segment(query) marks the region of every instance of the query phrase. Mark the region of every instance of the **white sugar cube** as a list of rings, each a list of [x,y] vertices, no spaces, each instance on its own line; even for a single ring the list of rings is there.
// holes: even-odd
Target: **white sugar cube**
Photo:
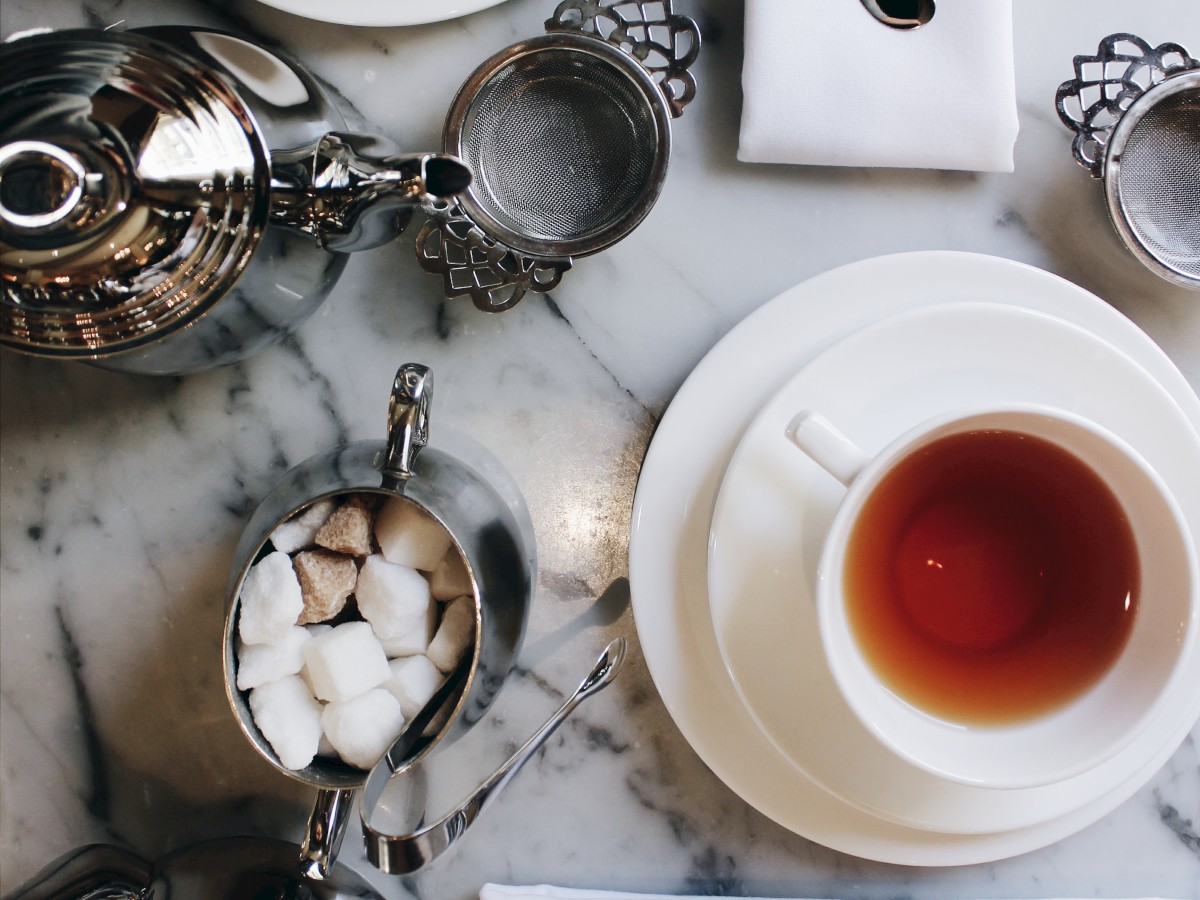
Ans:
[[[303,626],[312,638],[322,634],[327,633],[332,630],[333,626],[325,623],[317,623]],[[307,685],[315,697],[317,692],[313,686],[311,677],[307,665],[304,665],[300,671],[300,675]],[[328,753],[323,752],[319,755],[337,755],[332,752]]]
[[[426,604],[426,613],[414,627],[398,637],[380,639],[389,660],[402,657],[407,657],[426,653],[437,626],[438,603],[431,601]]]
[[[450,672],[458,663],[472,642],[475,625],[475,606],[471,597],[463,596],[450,602],[443,611],[441,621],[426,653],[429,659],[443,672]]]
[[[303,511],[280,524],[270,533],[270,541],[276,550],[289,554],[312,545],[317,532],[328,519],[335,507],[333,499],[325,499],[316,502]]]
[[[419,712],[430,699],[444,680],[442,672],[425,656],[411,656],[390,661],[391,677],[381,685],[393,694],[400,703],[405,718],[411,718]]]
[[[343,761],[363,769],[371,768],[401,733],[405,719],[399,702],[388,690],[376,688],[351,699],[328,703],[321,716],[321,724],[327,737]]]
[[[292,626],[281,640],[268,644],[247,644],[239,639],[237,649],[237,686],[239,690],[249,690],[286,676],[298,674],[303,666],[302,646],[310,639],[310,632],[301,626]]]
[[[438,601],[448,601],[464,594],[472,594],[474,590],[469,573],[461,553],[457,547],[451,547],[430,575],[431,595]]]
[[[360,571],[355,595],[360,613],[370,623],[379,637],[384,640],[401,638],[420,628],[429,614],[429,607],[433,604],[427,579],[413,568],[389,562],[381,555],[376,554],[367,558]]]
[[[425,571],[434,571],[452,544],[451,536],[440,523],[421,508],[406,500],[394,497],[387,500],[377,514],[375,525],[375,538],[384,557],[390,562]]]
[[[308,681],[318,699],[328,701],[344,701],[359,695],[377,686],[390,676],[386,656],[369,623],[363,622],[347,622],[309,640],[302,648]]]
[[[239,635],[246,644],[271,643],[282,640],[296,623],[304,607],[301,588],[290,558],[285,552],[276,551],[264,557],[251,567],[244,580],[240,594]]]
[[[249,702],[254,723],[269,743],[285,768],[297,771],[308,766],[317,754],[322,732],[322,708],[298,676],[290,675],[255,688],[249,693]]]

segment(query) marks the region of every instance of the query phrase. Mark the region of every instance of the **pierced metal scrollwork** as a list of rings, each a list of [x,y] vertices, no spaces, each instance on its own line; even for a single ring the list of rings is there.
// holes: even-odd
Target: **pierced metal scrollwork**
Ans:
[[[1061,84],[1056,93],[1056,108],[1063,123],[1076,132],[1072,147],[1076,160],[1096,178],[1102,177],[1106,150],[1113,130],[1126,111],[1147,89],[1180,72],[1200,67],[1200,63],[1178,44],[1165,43],[1153,48],[1141,38],[1127,33],[1115,33],[1101,40],[1096,55],[1079,55],[1074,58],[1075,78]]]
[[[697,81],[689,69],[698,57],[700,46],[700,34],[696,23],[688,17],[674,14],[670,0],[564,0],[545,24],[546,32],[577,31],[600,38],[631,56],[649,71],[663,93],[673,117],[678,117],[695,95]]]
[[[469,219],[456,201],[443,205],[426,205],[425,210],[428,218],[415,239],[418,262],[425,271],[442,276],[444,296],[452,298],[468,294],[477,309],[488,312],[500,312],[511,308],[530,291],[545,293],[557,287],[564,272],[571,267],[571,259],[535,259],[520,253],[488,236]]]
[[[636,72],[638,102],[645,101],[654,132],[647,134],[647,146],[665,154],[669,152],[670,120],[679,116],[696,93],[696,79],[689,70],[700,51],[700,31],[693,19],[673,13],[671,0],[560,0],[553,16],[545,22],[545,37],[516,44],[492,58],[468,80],[446,122],[446,144],[462,143],[464,122],[479,122],[460,106],[474,104],[487,79],[507,70],[503,65],[535,46],[586,54],[589,60],[597,58],[598,41],[606,45],[597,65]],[[480,310],[498,312],[511,308],[530,291],[544,293],[555,289],[572,263],[572,257],[598,252],[627,235],[657,198],[665,168],[665,155],[648,163],[648,170],[655,174],[619,215],[613,215],[585,241],[549,237],[523,244],[524,231],[512,231],[506,222],[488,219],[491,214],[476,207],[474,192],[445,204],[425,206],[429,218],[416,237],[416,256],[423,270],[441,275],[446,298],[468,295]],[[478,173],[476,184],[485,184],[487,173]],[[621,55],[619,66],[606,58]],[[606,187],[598,182],[591,187],[601,192]],[[543,172],[532,172],[527,177],[542,178]],[[528,248],[519,251],[506,240]],[[521,69],[522,78],[530,77],[528,69]]]

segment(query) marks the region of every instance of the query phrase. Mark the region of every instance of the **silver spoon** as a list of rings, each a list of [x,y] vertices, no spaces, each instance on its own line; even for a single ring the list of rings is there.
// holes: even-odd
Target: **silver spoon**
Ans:
[[[861,0],[862,4],[877,20],[890,27],[903,30],[915,29],[929,22],[935,14],[935,0]]]
[[[528,741],[456,808],[436,821],[426,824],[422,810],[413,832],[403,835],[384,834],[371,826],[369,821],[388,782],[398,768],[389,752],[372,770],[363,788],[360,810],[368,860],[387,874],[407,874],[416,871],[440,855],[460,837],[578,705],[604,688],[616,678],[626,657],[627,643],[619,636],[609,644],[577,689]]]

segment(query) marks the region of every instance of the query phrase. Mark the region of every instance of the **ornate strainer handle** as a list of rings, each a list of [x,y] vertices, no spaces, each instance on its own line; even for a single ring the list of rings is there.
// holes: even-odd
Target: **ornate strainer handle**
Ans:
[[[559,245],[540,257],[515,248],[489,233],[470,215],[470,206],[455,199],[424,204],[428,219],[416,236],[416,256],[423,270],[442,276],[444,294],[448,299],[468,294],[477,308],[491,313],[510,309],[530,291],[544,293],[555,289],[572,263],[570,248]],[[673,13],[671,0],[562,0],[544,26],[548,35],[579,34],[586,43],[602,42],[627,57],[649,76],[653,107],[664,120],[678,117],[696,94],[696,80],[690,69],[700,53],[700,31],[693,19]]]
[[[673,117],[678,117],[695,95],[697,81],[689,69],[698,57],[700,46],[700,30],[691,18],[673,13],[671,0],[562,0],[552,17],[545,22],[546,32],[576,31],[595,36],[611,44],[636,60],[649,71],[664,94]]]
[[[425,211],[428,217],[416,237],[415,246],[418,263],[425,271],[442,276],[444,295],[447,299],[469,294],[476,308],[486,312],[501,312],[512,307],[530,291],[545,293],[557,287],[564,272],[572,266],[571,259],[535,259],[489,237],[467,215],[456,200],[445,204],[427,205]]]
[[[1079,55],[1074,58],[1075,78],[1061,84],[1056,93],[1056,108],[1063,123],[1076,132],[1072,147],[1076,160],[1098,178],[1102,176],[1106,149],[1113,130],[1124,113],[1147,89],[1180,72],[1200,67],[1200,63],[1178,44],[1165,43],[1153,48],[1141,38],[1128,33],[1115,33],[1102,39],[1095,55]]]

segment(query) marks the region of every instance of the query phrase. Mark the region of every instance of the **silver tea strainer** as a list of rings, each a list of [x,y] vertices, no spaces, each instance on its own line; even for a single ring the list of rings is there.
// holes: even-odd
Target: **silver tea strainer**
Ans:
[[[544,292],[554,288],[575,257],[596,253],[625,237],[648,213],[661,191],[670,157],[672,120],[694,96],[696,82],[688,69],[697,57],[701,37],[693,20],[672,13],[671,0],[563,0],[545,26],[547,34],[509,46],[474,70],[456,95],[444,126],[443,145],[456,148],[474,174],[474,186],[451,202],[426,205],[429,220],[416,238],[417,257],[425,270],[442,275],[446,297],[469,294],[477,307],[491,312],[510,308],[529,290]]]
[[[1109,214],[1122,240],[1145,265],[1171,282],[1200,291],[1200,63],[1178,44],[1165,43],[1153,48],[1138,36],[1119,32],[1103,39],[1095,55],[1074,57],[1075,78],[1060,85],[1055,102],[1061,121],[1076,132],[1073,155],[1094,177],[1103,179]]]

